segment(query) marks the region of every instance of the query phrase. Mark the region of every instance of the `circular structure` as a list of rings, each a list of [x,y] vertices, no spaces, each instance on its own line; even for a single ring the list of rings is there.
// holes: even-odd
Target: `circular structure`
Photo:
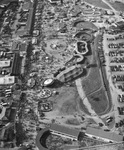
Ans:
[[[62,51],[66,49],[67,45],[66,40],[65,40],[61,38],[56,39],[58,38],[54,39],[51,39],[46,41],[46,48],[45,48],[47,52],[51,54],[57,52],[57,53]]]
[[[40,150],[48,150],[47,146],[46,145],[46,141],[47,137],[51,134],[49,130],[49,128],[45,128],[43,129],[37,134],[36,139],[36,144],[39,149]]]
[[[48,112],[52,110],[53,109],[53,105],[52,102],[43,102],[45,103],[42,102],[40,103],[39,104],[39,111],[42,112]]]
[[[45,85],[43,86],[48,86],[53,84],[54,83],[54,79],[50,78],[49,78],[45,80],[43,84]]]
[[[40,98],[46,98],[50,97],[52,93],[51,92],[49,89],[43,89],[40,93]]]
[[[53,59],[50,55],[46,54],[48,55],[44,55],[42,58],[42,61],[45,63],[49,64],[52,63]]]

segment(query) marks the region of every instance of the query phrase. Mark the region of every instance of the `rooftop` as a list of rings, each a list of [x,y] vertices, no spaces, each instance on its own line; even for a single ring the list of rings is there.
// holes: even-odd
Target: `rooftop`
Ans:
[[[50,129],[50,130],[54,130],[53,131],[61,133],[66,135],[73,136],[77,138],[78,138],[78,136],[80,132],[80,131],[75,129],[71,129],[67,127],[60,125],[55,124],[51,124]]]
[[[4,4],[8,4],[12,2],[18,2],[18,0],[0,0],[0,5]]]
[[[122,141],[123,140],[123,136],[117,134],[112,132],[108,132],[103,130],[90,127],[87,127],[86,131],[86,135],[87,134],[99,137],[113,141],[118,142]]]

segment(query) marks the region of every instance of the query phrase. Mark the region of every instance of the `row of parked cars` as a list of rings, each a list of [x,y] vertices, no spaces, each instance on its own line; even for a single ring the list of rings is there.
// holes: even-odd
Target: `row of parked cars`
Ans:
[[[124,51],[120,50],[118,51],[111,51],[109,52],[109,56],[113,57],[116,56],[124,56]]]
[[[117,107],[119,114],[120,115],[124,115],[124,107]]]
[[[121,121],[117,123],[115,125],[116,128],[121,127],[124,125],[124,119],[123,120],[119,120]]]
[[[112,38],[107,38],[107,41],[112,41],[117,40],[124,39],[124,35],[121,34],[117,36]]]
[[[124,65],[113,65],[115,66],[110,66],[111,71],[113,72],[120,71],[124,71]]]
[[[17,20],[20,22],[27,22],[28,16],[29,14],[27,12],[23,12],[23,10],[20,14],[20,18]]]
[[[113,81],[117,82],[122,81],[124,81],[124,75],[113,75],[112,77]]]
[[[119,43],[117,44],[111,43],[107,46],[110,48],[124,48],[124,43]]]
[[[120,89],[123,93],[124,91],[124,85],[122,84],[121,84],[117,86],[119,90]]]
[[[99,58],[101,62],[101,63],[105,63],[105,58],[103,50],[102,49],[98,51]]]
[[[122,94],[121,96],[119,93],[117,100],[118,98],[118,102],[124,102],[124,95]]]
[[[117,58],[119,57],[115,57],[109,62],[112,63],[124,63],[124,57],[121,57]]]
[[[7,89],[2,90],[4,89],[0,90],[0,97],[7,97],[5,98],[10,97],[11,97],[12,93],[13,92],[11,88],[5,88]]]

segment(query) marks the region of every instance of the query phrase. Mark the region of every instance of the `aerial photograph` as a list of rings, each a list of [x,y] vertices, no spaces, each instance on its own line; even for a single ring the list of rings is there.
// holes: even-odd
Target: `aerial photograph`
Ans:
[[[0,0],[0,150],[124,150],[124,0]]]

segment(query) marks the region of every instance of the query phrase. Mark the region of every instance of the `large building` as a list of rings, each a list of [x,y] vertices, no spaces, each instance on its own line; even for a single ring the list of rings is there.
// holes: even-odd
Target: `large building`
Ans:
[[[46,140],[47,138],[51,133],[57,135],[67,138],[74,140],[78,140],[78,138],[80,131],[75,129],[71,129],[71,128],[56,124],[51,124],[49,128],[45,128],[38,132],[36,139],[36,144],[39,149],[40,150],[48,150],[47,146],[46,145]]]
[[[64,83],[64,82],[68,82],[73,80],[82,74],[84,70],[81,66],[82,65],[74,65],[76,66],[72,66],[59,73],[56,77],[58,80]]]
[[[75,129],[71,129],[67,127],[61,125],[55,124],[51,124],[50,128],[50,132],[51,131],[53,132],[51,133],[62,136],[69,138],[73,140],[74,138],[74,140],[78,140],[78,136],[80,132],[80,131]]]
[[[15,83],[15,76],[2,76],[4,77],[0,77],[0,85],[11,85]]]
[[[122,135],[118,135],[118,134],[112,132],[108,132],[103,130],[90,127],[87,127],[85,135],[86,134],[88,136],[94,138],[92,137],[103,140],[107,142],[118,142],[123,141],[123,136]]]
[[[23,29],[22,27],[21,29],[17,31],[17,35],[21,37],[25,36],[29,36],[31,33],[32,24],[34,15],[34,2],[33,4],[30,0],[29,2],[24,2],[22,9],[23,12],[29,15],[28,16],[28,17],[26,22],[22,22],[26,25],[24,27],[23,25]]]

